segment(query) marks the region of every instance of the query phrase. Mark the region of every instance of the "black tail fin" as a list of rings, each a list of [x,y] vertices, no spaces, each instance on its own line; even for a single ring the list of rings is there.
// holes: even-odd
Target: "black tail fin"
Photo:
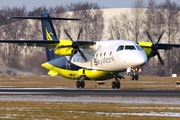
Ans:
[[[30,19],[41,20],[42,25],[43,39],[46,40],[53,40],[57,41],[58,40],[57,36],[55,32],[55,30],[52,23],[52,20],[80,20],[82,19],[70,18],[58,18],[50,17],[50,15],[46,12],[42,13],[41,13],[40,17],[33,17],[35,16],[31,17],[30,16],[26,17],[11,17],[9,18],[20,19]],[[54,50],[50,50],[49,48],[46,48],[46,53],[48,61],[49,61],[57,57],[54,53]]]

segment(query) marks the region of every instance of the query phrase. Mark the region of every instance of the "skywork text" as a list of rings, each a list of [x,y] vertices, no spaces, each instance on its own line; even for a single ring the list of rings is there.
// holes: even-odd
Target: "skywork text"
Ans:
[[[111,57],[104,57],[100,60],[95,58],[94,61],[94,63],[96,66],[105,64],[113,62],[115,62],[115,58],[113,56]]]

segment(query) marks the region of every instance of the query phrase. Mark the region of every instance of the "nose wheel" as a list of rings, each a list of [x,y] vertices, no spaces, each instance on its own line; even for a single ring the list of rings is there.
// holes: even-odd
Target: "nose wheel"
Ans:
[[[139,79],[139,75],[137,74],[132,74],[131,76],[131,80],[138,80]]]
[[[133,74],[131,76],[131,80],[138,80],[139,78],[138,71],[141,69],[137,68],[133,68],[135,69],[131,69],[131,71]]]

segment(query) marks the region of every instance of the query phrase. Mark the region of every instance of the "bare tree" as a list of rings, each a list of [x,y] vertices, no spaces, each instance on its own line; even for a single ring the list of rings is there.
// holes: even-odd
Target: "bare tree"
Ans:
[[[3,37],[2,35],[1,39],[19,39],[23,38],[26,34],[24,30],[24,27],[25,29],[27,25],[26,22],[12,20],[8,20],[6,24],[7,25],[2,26],[1,29],[3,33]],[[10,44],[6,44],[2,45],[1,43],[1,57],[5,58],[4,59],[4,64],[8,65],[7,66],[15,68],[15,67],[19,67],[21,63],[19,61],[20,55],[23,48],[24,47],[20,47],[17,45]],[[9,16],[15,15],[24,16],[26,14],[25,9],[25,7],[21,8],[16,8],[3,10],[9,13]],[[5,12],[4,14],[6,14]]]
[[[165,2],[160,4],[158,7],[161,11],[160,11],[164,18],[164,30],[166,34],[164,35],[166,35],[166,39],[167,43],[176,43],[180,41],[178,41],[179,37],[179,27],[178,27],[180,23],[179,22],[179,14],[180,6],[175,3],[176,2],[171,2],[170,0],[166,0]],[[167,62],[166,67],[166,75],[170,75],[170,69],[175,69],[173,68],[177,65],[177,61],[176,57],[180,55],[176,53],[177,49],[172,49],[174,50],[170,50],[166,51],[165,57]]]
[[[80,38],[80,39],[89,40],[99,40],[101,39],[103,35],[104,23],[103,12],[98,5],[99,4],[84,2],[86,3],[80,3],[80,2],[76,4],[71,4],[71,7],[68,7],[69,9],[75,11],[72,13],[72,17],[79,18],[81,18],[81,23],[77,23],[77,22],[72,25],[76,30],[74,31],[78,31],[77,29],[81,28],[82,26],[83,32]],[[75,32],[76,36],[78,36],[78,32]],[[73,33],[72,31],[71,34]],[[76,40],[76,37],[75,38]]]
[[[142,30],[143,25],[142,23],[143,19],[144,9],[143,11],[144,5],[143,0],[135,0],[132,6],[133,7],[131,13],[132,13],[131,26],[132,27],[131,30],[133,31],[131,31],[134,37],[133,40],[138,41],[140,35],[142,35],[141,31],[139,30]]]

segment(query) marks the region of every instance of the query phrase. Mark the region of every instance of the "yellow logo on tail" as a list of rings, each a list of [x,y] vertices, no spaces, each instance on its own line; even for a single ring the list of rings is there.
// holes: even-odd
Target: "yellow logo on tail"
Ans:
[[[51,32],[49,33],[46,27],[46,38],[49,40],[53,40],[51,35],[53,35],[53,33]]]

